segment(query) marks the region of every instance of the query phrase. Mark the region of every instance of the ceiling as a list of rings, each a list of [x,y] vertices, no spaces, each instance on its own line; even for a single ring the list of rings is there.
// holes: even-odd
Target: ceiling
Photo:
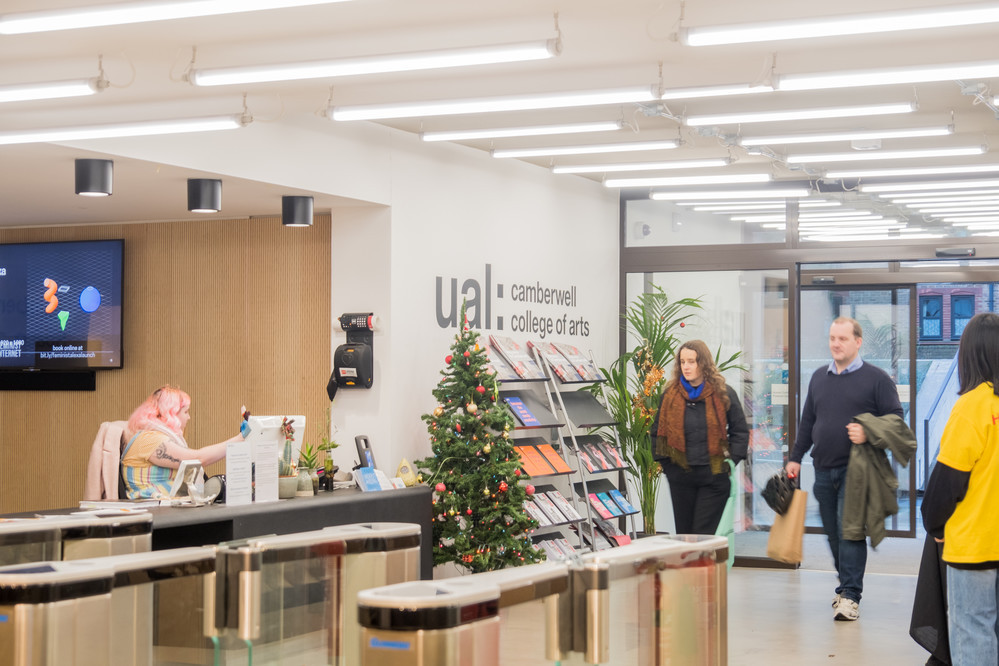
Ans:
[[[97,76],[99,54],[110,88],[92,97],[0,103],[0,131],[239,112],[244,102],[256,118],[314,116],[331,103],[335,106],[661,85],[666,89],[739,83],[759,85],[776,75],[996,59],[996,24],[868,35],[711,47],[685,47],[674,38],[678,28],[828,15],[831,5],[790,0],[661,0],[502,0],[355,0],[341,3],[129,25],[0,36],[0,81],[10,84]],[[956,133],[946,137],[884,140],[881,150],[993,143],[999,124],[989,101],[999,90],[999,80],[890,85],[680,100],[654,103],[400,119],[379,122],[409,132],[479,127],[518,126],[599,120],[623,120],[625,129],[586,135],[462,141],[474,149],[678,139],[682,146],[673,150],[527,159],[541,170],[557,164],[601,164],[722,157],[733,161],[719,173],[770,172],[777,180],[821,180],[822,171],[788,166],[785,153],[850,151],[844,143],[775,146],[756,156],[732,142],[740,126],[687,127],[682,119],[694,114],[917,101],[919,111],[901,116],[759,124],[741,131],[756,134],[953,124]],[[0,227],[196,218],[185,211],[183,180],[215,174],[116,157],[114,197],[100,201],[72,194],[73,158],[102,156],[90,141],[88,151],[70,145],[34,144],[0,147]],[[556,15],[563,47],[559,57],[531,62],[240,86],[196,87],[180,80],[196,49],[196,66],[203,68],[327,59],[554,38]],[[225,178],[224,218],[276,213],[274,202],[280,194],[310,194],[271,184]],[[960,4],[914,0],[843,0],[835,5],[837,15]],[[4,13],[89,6],[84,0],[3,0]],[[988,153],[972,157],[927,159],[923,164],[999,163]],[[316,192],[318,210],[358,203]],[[606,173],[550,177],[605,179]],[[826,183],[825,188],[850,187],[852,183]],[[638,172],[626,176],[665,175],[661,172]],[[169,179],[179,187],[158,187]]]

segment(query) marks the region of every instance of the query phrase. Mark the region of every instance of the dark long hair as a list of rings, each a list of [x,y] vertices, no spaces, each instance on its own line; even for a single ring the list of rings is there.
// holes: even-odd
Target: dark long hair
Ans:
[[[724,378],[717,369],[710,351],[705,342],[695,339],[683,343],[677,350],[673,368],[672,377],[668,387],[679,384],[682,373],[680,367],[680,352],[688,348],[695,352],[698,367],[705,383],[710,384],[724,405],[725,409],[729,408],[729,399]]]
[[[995,394],[999,397],[999,314],[991,313],[979,313],[968,322],[961,336],[958,354],[959,394],[965,394],[984,382],[991,383]]]

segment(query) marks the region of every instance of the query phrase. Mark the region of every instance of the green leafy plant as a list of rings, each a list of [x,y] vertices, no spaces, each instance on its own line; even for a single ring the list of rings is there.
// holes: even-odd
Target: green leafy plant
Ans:
[[[328,407],[325,411],[325,424],[319,431],[319,444],[316,449],[323,454],[323,468],[328,475],[333,472],[335,466],[333,460],[332,451],[338,447],[340,444],[330,437],[331,429],[331,409]]]
[[[316,470],[319,466],[319,449],[310,443],[303,443],[300,453],[298,467],[310,470]]]
[[[294,418],[290,421],[286,418],[282,418],[281,433],[284,439],[284,444],[281,456],[279,460],[279,476],[294,476],[296,473],[296,463],[294,459],[294,430],[293,426]]]
[[[628,307],[623,316],[623,323],[637,344],[614,360],[609,367],[601,369],[608,381],[594,385],[588,389],[603,399],[616,424],[597,431],[605,440],[620,447],[637,492],[643,519],[643,528],[646,534],[655,534],[655,512],[662,481],[662,468],[653,455],[651,432],[663,391],[669,380],[668,370],[682,341],[676,334],[686,321],[703,309],[700,298],[684,298],[671,301],[661,287],[654,286],[653,290],[639,295]],[[742,352],[735,353],[722,362],[719,349],[714,359],[720,371],[738,367],[735,362]]]

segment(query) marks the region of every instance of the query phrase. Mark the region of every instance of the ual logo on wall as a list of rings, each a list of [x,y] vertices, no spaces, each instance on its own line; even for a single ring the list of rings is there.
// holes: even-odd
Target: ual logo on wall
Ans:
[[[459,289],[459,277],[436,276],[436,320],[439,328],[457,328],[462,299],[467,303],[466,314],[471,328],[527,334],[544,339],[549,336],[590,336],[590,323],[578,313],[577,285],[546,284],[538,280],[494,281],[491,264],[486,263],[481,279],[471,276],[462,280]]]

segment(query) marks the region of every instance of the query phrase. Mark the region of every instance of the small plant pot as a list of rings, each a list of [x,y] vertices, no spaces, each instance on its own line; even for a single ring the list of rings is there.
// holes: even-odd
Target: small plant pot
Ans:
[[[297,489],[295,495],[296,497],[309,496],[313,496],[315,493],[312,482],[310,471],[305,469],[300,469],[298,473],[297,482]]]
[[[278,495],[279,499],[285,499],[294,498],[296,495],[298,487],[298,476],[280,476],[278,479]]]

